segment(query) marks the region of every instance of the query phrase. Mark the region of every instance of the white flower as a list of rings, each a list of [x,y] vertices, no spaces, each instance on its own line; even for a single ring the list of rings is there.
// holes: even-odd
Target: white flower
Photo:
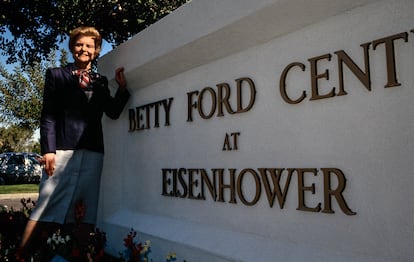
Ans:
[[[141,251],[141,254],[144,254],[148,252],[148,246],[144,246]]]

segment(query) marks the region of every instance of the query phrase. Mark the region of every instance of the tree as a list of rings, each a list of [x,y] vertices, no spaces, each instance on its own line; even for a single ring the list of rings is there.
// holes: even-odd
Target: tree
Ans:
[[[32,139],[33,132],[27,129],[25,129],[15,125],[7,127],[0,127],[0,152],[35,152],[40,153],[39,146],[39,142]]]
[[[57,50],[52,50],[49,55],[47,60],[43,62],[35,62],[33,66],[29,66],[23,67],[19,65],[15,67],[12,73],[8,72],[0,62],[0,120],[2,124],[0,128],[0,152],[14,151],[16,152],[21,151],[40,152],[40,146],[39,141],[34,141],[33,136],[34,132],[39,129],[39,122],[42,105],[42,99],[45,73],[47,68],[57,66]],[[67,52],[64,50],[60,50],[61,55],[59,60],[61,67],[68,63]]]
[[[3,0],[0,4],[0,47],[2,54],[6,56],[8,65],[16,62],[17,65],[12,72],[8,72],[4,65],[0,64],[0,151],[21,151],[17,145],[27,145],[34,132],[39,126],[45,70],[56,65],[56,51],[58,47],[67,37],[68,32],[73,28],[84,25],[95,26],[100,32],[105,40],[114,46],[118,45],[190,0],[92,0],[88,1],[72,0],[32,0],[28,1],[16,0]],[[68,62],[66,50],[60,50],[61,54],[59,61],[62,66]],[[12,37],[8,38],[6,32],[10,33]],[[16,146],[12,141],[19,141]]]
[[[49,59],[45,62],[34,62],[33,66],[26,66],[24,67],[19,65],[14,68],[13,72],[8,72],[4,66],[0,63],[0,121],[5,125],[14,126],[18,126],[22,128],[33,132],[35,130],[39,127],[39,122],[42,105],[42,98],[45,72],[48,67],[56,67],[56,51],[52,51],[49,55]],[[62,62],[66,60],[61,57]]]
[[[105,40],[115,46],[121,43],[190,0],[92,0],[88,1],[72,0],[32,0],[28,1],[14,0],[3,0],[0,5],[0,34],[0,48],[4,55],[8,57],[7,63],[19,62],[25,65],[31,65],[46,58],[51,49],[56,49],[64,40],[70,30],[81,25],[88,25],[95,26],[100,32]],[[11,34],[13,39],[7,39],[4,34],[8,30]]]

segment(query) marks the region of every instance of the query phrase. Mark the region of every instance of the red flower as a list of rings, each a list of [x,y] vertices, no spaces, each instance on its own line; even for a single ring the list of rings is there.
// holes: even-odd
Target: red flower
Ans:
[[[124,246],[131,248],[135,247],[134,246],[134,242],[133,241],[136,236],[136,231],[131,230],[127,236],[128,237],[124,238]]]

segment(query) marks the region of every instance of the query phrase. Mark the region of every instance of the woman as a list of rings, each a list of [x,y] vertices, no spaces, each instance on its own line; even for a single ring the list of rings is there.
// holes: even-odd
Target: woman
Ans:
[[[39,197],[37,205],[31,214],[22,238],[21,251],[25,250],[39,222],[59,224],[72,224],[80,222],[92,232],[95,226],[104,148],[101,120],[103,113],[113,119],[118,118],[122,111],[130,95],[126,87],[126,83],[122,67],[115,70],[115,79],[119,86],[114,98],[110,95],[107,78],[91,71],[94,60],[98,57],[101,50],[102,38],[98,31],[92,27],[79,27],[70,32],[69,48],[74,58],[74,63],[61,68],[48,69],[46,73],[40,128],[42,157],[41,162],[45,168],[39,187]],[[76,213],[75,208],[80,208],[85,212]]]

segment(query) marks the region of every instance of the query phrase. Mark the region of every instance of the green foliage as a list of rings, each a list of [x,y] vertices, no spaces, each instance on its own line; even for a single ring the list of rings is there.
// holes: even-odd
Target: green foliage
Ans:
[[[36,63],[34,67],[28,67],[25,71],[18,65],[11,74],[0,64],[0,74],[2,78],[0,81],[0,112],[1,110],[0,120],[5,123],[16,123],[24,128],[31,130],[35,126],[37,126],[37,121],[39,118],[41,107],[41,99],[40,99],[42,92],[41,85],[41,76],[35,74],[35,72],[40,72],[44,71],[40,68],[40,64]]]
[[[0,194],[8,194],[27,193],[37,193],[38,191],[38,187],[40,187],[36,184],[20,184],[16,185],[0,185]]]
[[[36,62],[31,66],[16,66],[12,72],[8,72],[2,64],[0,64],[0,120],[3,124],[15,126],[32,132],[39,127],[39,122],[42,105],[42,98],[45,72],[48,67],[56,67],[56,52],[52,51],[49,55],[49,59],[45,62]],[[64,57],[60,59],[64,62]]]
[[[17,66],[10,73],[0,62],[0,124],[0,148],[1,152],[10,151],[25,151],[29,148],[35,152],[39,152],[39,143],[31,141],[34,130],[38,129],[41,110],[44,79],[46,67],[56,67],[56,51],[58,47],[66,38],[69,31],[76,27],[84,25],[95,26],[99,30],[106,41],[115,46],[120,44],[190,0],[92,0],[88,1],[72,0],[51,0],[47,1],[37,0],[24,1],[16,0],[5,0],[0,3],[0,47],[2,54],[8,57],[7,62],[9,64],[17,62]],[[68,63],[66,50],[60,50],[61,56],[59,60],[59,65],[64,65]],[[11,32],[12,38],[7,38],[6,31]]]
[[[81,25],[94,26],[100,31],[104,39],[114,46],[118,45],[171,12],[175,9],[190,0],[92,0],[88,1],[72,0],[51,0],[47,1],[37,0],[26,1],[14,0],[10,0],[1,2],[0,27],[0,33],[5,33],[7,28],[14,38],[8,39],[0,35],[0,48],[8,58],[8,63],[19,61],[24,64],[34,65],[34,62],[44,59],[51,49],[55,49],[63,42],[69,31]]]
[[[36,142],[32,140],[33,131],[16,126],[12,126],[8,127],[0,127],[0,152],[31,152]]]
[[[57,67],[57,62],[56,51],[54,50],[49,54],[47,62],[36,62],[31,66],[24,67],[17,65],[12,72],[7,71],[5,67],[0,63],[0,122],[3,124],[0,127],[0,152],[40,152],[40,146],[39,142],[32,139],[34,133],[39,127],[39,122],[42,106],[43,89],[45,72],[48,67]],[[67,61],[66,53],[61,51],[62,55],[59,60],[64,66]]]

